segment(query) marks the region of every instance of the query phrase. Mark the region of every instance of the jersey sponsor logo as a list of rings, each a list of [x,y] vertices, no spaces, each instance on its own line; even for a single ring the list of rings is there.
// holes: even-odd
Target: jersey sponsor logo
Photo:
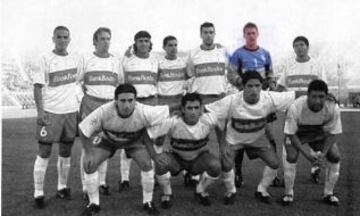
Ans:
[[[198,140],[181,139],[171,138],[171,142],[170,143],[173,148],[178,150],[187,151],[193,151],[201,148],[205,146],[207,146],[206,145],[208,141],[208,137],[206,137],[206,138]]]
[[[129,144],[139,139],[142,135],[144,131],[144,128],[140,129],[140,130],[132,132],[119,132],[107,130],[104,130],[105,137],[112,141],[116,143],[123,144]]]
[[[158,81],[181,81],[185,80],[186,68],[178,68],[176,69],[159,69],[159,74]]]
[[[125,72],[125,81],[126,83],[135,84],[143,84],[156,85],[156,78],[157,74],[153,72],[147,71],[132,71],[130,72]]]
[[[77,70],[76,68],[72,68],[72,69],[63,70],[61,71],[57,71],[49,73],[49,86],[54,87],[62,85],[65,85],[70,83],[74,83],[76,80],[76,76]]]
[[[109,71],[88,71],[90,72],[86,72],[84,78],[84,84],[87,85],[109,85],[116,86],[118,82],[118,76],[116,73]]]
[[[237,132],[242,133],[248,133],[255,132],[259,131],[264,128],[267,122],[267,120],[266,118],[254,119],[242,119],[232,118],[231,121],[231,125]]]
[[[203,63],[205,64],[201,64],[195,65],[195,75],[196,77],[211,76],[223,76],[225,73],[225,63]]]
[[[287,87],[292,88],[296,87],[299,88],[307,88],[308,84],[313,80],[318,78],[318,76],[309,74],[307,75],[289,75],[288,74],[286,83]]]

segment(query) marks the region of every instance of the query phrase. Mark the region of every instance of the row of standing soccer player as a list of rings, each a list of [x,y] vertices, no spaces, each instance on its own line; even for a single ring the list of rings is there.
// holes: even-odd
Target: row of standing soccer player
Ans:
[[[270,54],[257,45],[258,30],[255,24],[249,22],[244,28],[244,34],[247,44],[238,50],[231,56],[229,65],[224,48],[214,43],[215,29],[212,23],[203,23],[200,28],[200,32],[203,42],[201,46],[191,51],[188,60],[177,57],[177,39],[171,36],[164,38],[164,47],[167,55],[161,59],[154,58],[151,54],[151,35],[145,31],[138,32],[134,38],[133,52],[124,58],[120,67],[117,59],[108,52],[111,36],[110,30],[106,28],[99,28],[94,34],[93,40],[96,52],[84,56],[79,63],[65,50],[70,40],[69,30],[64,26],[57,27],[54,31],[53,41],[56,49],[41,59],[41,70],[34,77],[34,91],[38,114],[38,124],[37,137],[39,141],[39,153],[34,164],[35,200],[36,206],[42,208],[44,203],[43,183],[52,143],[59,142],[60,154],[58,162],[59,177],[58,186],[58,197],[68,197],[70,192],[66,185],[68,171],[70,167],[70,155],[76,129],[76,113],[79,108],[79,101],[81,101],[80,111],[82,120],[99,106],[113,99],[115,86],[120,82],[125,82],[134,85],[136,89],[136,100],[149,105],[162,104],[169,104],[171,109],[176,109],[185,85],[187,90],[198,93],[202,96],[204,104],[216,101],[224,97],[226,86],[225,70],[228,69],[228,78],[231,83],[241,88],[242,76],[246,70],[258,71],[271,87],[273,75]],[[98,169],[105,186],[106,161]],[[151,210],[153,206],[150,200],[144,198],[144,206]],[[85,177],[82,177],[85,191]],[[78,83],[83,87],[81,93]],[[268,136],[270,141],[272,141],[270,132]],[[83,150],[81,158],[86,154]],[[236,180],[240,177],[239,171]],[[303,39],[296,42],[304,42]],[[83,91],[84,96],[80,97]]]

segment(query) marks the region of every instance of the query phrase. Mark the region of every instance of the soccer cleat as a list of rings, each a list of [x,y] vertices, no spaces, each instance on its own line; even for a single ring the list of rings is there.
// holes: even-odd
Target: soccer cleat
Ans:
[[[271,203],[271,198],[270,194],[269,194],[266,192],[262,192],[256,191],[255,194],[255,198],[259,200],[259,201],[264,203],[269,204]]]
[[[111,195],[110,194],[110,186],[106,185],[100,185],[99,190],[100,194],[107,196]]]
[[[121,181],[121,180],[118,182],[119,186],[119,192],[120,192],[129,188],[130,187],[129,182],[130,181]]]
[[[45,200],[44,196],[38,196],[40,197],[36,197],[34,200],[34,207],[38,209],[44,209],[45,207]]]
[[[320,167],[313,167],[314,169],[315,170],[311,172],[311,181],[315,184],[319,184],[320,182]]]
[[[293,195],[289,194],[285,194],[284,197],[283,195],[280,201],[283,206],[287,206],[293,203],[294,200]]]
[[[101,210],[100,206],[92,203],[88,205],[82,210],[82,211],[80,215],[81,216],[93,216],[98,215],[99,211]]]
[[[71,189],[69,188],[63,188],[65,189],[58,190],[56,196],[56,198],[62,199],[71,200],[71,194],[70,196]]]
[[[323,197],[323,200],[326,204],[334,206],[339,206],[339,199],[333,194],[329,194],[331,195],[327,195]]]
[[[143,209],[150,215],[159,215],[160,213],[157,209],[153,203],[154,202],[147,202],[143,204]]]
[[[195,197],[201,205],[206,206],[210,206],[211,204],[209,197],[209,194],[205,192],[200,193],[196,193],[195,191]]]
[[[235,176],[235,185],[238,189],[239,188],[245,183],[243,181],[242,174],[241,172],[237,172]]]
[[[172,204],[172,199],[173,195],[171,194],[163,194],[161,197],[161,206],[163,209],[167,209],[171,208]]]
[[[231,205],[235,203],[236,193],[228,192],[224,197],[224,204],[227,205]]]

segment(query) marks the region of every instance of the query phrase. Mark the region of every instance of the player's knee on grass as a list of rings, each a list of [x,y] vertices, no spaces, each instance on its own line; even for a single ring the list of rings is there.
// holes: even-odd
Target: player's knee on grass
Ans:
[[[340,154],[338,148],[336,144],[334,144],[329,150],[326,156],[327,160],[332,163],[338,163],[340,160]]]
[[[38,155],[42,158],[49,158],[51,155],[52,143],[43,143],[39,142],[39,150]]]
[[[73,142],[68,142],[70,143],[59,143],[59,154],[61,157],[65,157],[66,158],[71,156],[71,151],[73,144]]]

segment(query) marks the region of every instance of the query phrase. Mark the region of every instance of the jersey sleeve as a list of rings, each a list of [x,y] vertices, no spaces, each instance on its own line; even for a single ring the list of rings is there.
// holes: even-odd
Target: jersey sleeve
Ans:
[[[295,93],[294,91],[284,92],[279,92],[269,91],[266,93],[270,94],[270,96],[272,99],[274,106],[275,110],[273,111],[279,111],[283,112],[286,111],[295,100]]]
[[[100,132],[102,127],[101,119],[103,115],[103,108],[101,107],[99,107],[91,113],[79,124],[79,128],[84,135],[88,138],[89,138],[94,134]]]
[[[222,120],[227,119],[229,114],[232,98],[233,95],[229,95],[220,100],[216,101],[205,106],[207,110],[208,110],[216,115],[217,120]]]
[[[274,74],[273,70],[272,61],[271,57],[270,52],[269,53],[267,50],[266,55],[265,70],[268,78],[269,77],[274,77]]]
[[[162,120],[160,123],[147,128],[147,133],[148,131],[149,136],[151,139],[155,139],[156,138],[167,134],[172,127],[174,121],[174,117],[169,118],[169,117],[167,118]]]
[[[332,111],[331,115],[332,117],[330,121],[324,125],[324,130],[330,133],[331,134],[335,135],[336,134],[341,134],[342,132],[342,126],[340,114],[340,108],[337,106],[339,105],[335,105],[333,110]]]
[[[295,135],[298,129],[297,120],[296,108],[295,104],[292,104],[288,110],[287,110],[286,114],[284,130],[284,133],[288,135]]]
[[[169,117],[169,108],[167,105],[163,106],[157,106],[143,105],[143,107],[144,115],[148,125],[147,125],[148,127],[153,126],[159,124],[165,119]]]
[[[46,80],[45,77],[48,72],[48,69],[46,59],[43,55],[39,60],[38,63],[39,66],[37,71],[36,69],[33,74],[33,84],[40,84],[44,85],[46,84]]]

